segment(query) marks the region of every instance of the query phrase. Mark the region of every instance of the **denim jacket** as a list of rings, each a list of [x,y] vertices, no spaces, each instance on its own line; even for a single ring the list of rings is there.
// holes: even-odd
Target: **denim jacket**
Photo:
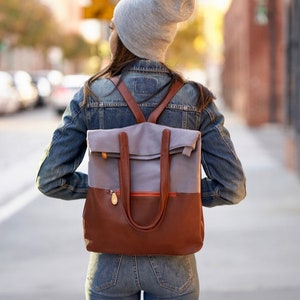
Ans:
[[[85,104],[83,87],[74,95],[63,116],[61,125],[55,131],[51,142],[46,151],[38,172],[37,181],[37,188],[47,196],[68,200],[85,198],[88,190],[88,175],[80,172],[76,171],[83,159],[86,151],[86,142],[87,130],[96,129],[105,129],[118,128],[131,125],[136,123],[134,117],[121,96],[110,80],[105,78],[100,78],[93,82],[91,86],[92,94],[87,96]],[[224,126],[224,118],[213,101],[203,110],[199,112],[195,106],[198,90],[188,81],[179,91],[159,118],[157,123],[170,126],[201,131],[202,138],[202,166],[205,172],[205,176],[202,180],[202,194],[203,206],[210,207],[227,204],[236,204],[244,198],[246,193],[245,186],[245,178],[242,168],[227,130]],[[162,98],[166,91],[162,91],[153,97],[160,87],[170,80],[166,67],[158,62],[146,60],[139,60],[132,65],[123,76],[123,80],[140,106],[146,118]]]

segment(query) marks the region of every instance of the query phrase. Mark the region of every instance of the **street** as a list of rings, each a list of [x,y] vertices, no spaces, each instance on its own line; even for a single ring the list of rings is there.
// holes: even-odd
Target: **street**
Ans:
[[[206,228],[206,237],[204,247],[197,255],[201,292],[201,300],[275,300],[279,299],[290,300],[300,299],[300,179],[294,174],[284,168],[282,161],[283,130],[277,125],[271,125],[256,129],[249,129],[230,112],[225,112],[226,120],[233,140],[246,172],[248,194],[246,199],[237,206],[204,209]],[[0,300],[55,300],[84,300],[84,284],[88,260],[82,235],[81,216],[84,201],[78,200],[69,202],[48,198],[39,193],[34,186],[38,164],[54,129],[61,120],[48,107],[34,110],[21,112],[11,116],[0,116],[0,180],[1,193],[0,198]],[[85,162],[81,168],[86,169]]]
[[[44,108],[39,110],[24,111],[14,115],[0,118],[1,159],[0,164],[1,191],[0,202],[0,233],[1,237],[0,250],[0,300],[15,299],[84,299],[84,284],[87,266],[88,254],[85,250],[82,236],[81,217],[83,201],[66,202],[45,197],[35,189],[35,180],[38,164],[42,157],[44,149],[50,140],[53,129],[59,124],[60,120],[51,110]]]

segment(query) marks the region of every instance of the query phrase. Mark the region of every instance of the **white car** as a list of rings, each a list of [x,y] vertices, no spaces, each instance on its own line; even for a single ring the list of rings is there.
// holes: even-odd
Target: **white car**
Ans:
[[[89,75],[81,74],[74,74],[72,75],[65,75],[62,80],[61,84],[55,87],[51,95],[50,99],[50,103],[51,105],[55,110],[58,114],[62,114],[73,97],[76,92],[80,89],[89,78],[90,77]]]
[[[9,73],[2,71],[0,71],[0,114],[8,114],[13,113],[19,110],[20,107],[19,94],[15,87],[13,85],[13,78]]]
[[[36,87],[33,83],[30,74],[24,71],[17,71],[12,73],[13,78],[14,82],[14,85],[18,92],[20,97],[19,99],[21,108],[26,108],[33,107],[37,104],[38,98],[38,91]]]

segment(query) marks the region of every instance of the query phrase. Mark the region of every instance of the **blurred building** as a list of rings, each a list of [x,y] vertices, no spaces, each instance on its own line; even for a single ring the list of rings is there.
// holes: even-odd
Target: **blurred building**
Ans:
[[[20,69],[29,71],[36,70],[43,68],[54,68],[61,69],[62,63],[62,53],[60,48],[54,47],[48,49],[48,56],[46,61],[44,54],[32,47],[16,47],[12,48],[8,47],[0,52],[0,65],[1,69],[11,71]],[[75,33],[79,32],[82,13],[78,0],[62,0],[58,1],[46,0],[38,0],[43,4],[50,7],[54,17],[58,24],[57,32]]]
[[[58,1],[48,0],[40,0],[40,2],[50,7],[58,23],[61,27],[60,31],[61,30],[62,30],[66,32],[79,32],[79,28],[81,19],[81,8],[78,0],[62,0]]]
[[[284,10],[283,0],[253,0],[245,1],[233,0],[224,20],[225,58],[225,64],[223,78],[224,95],[226,103],[243,117],[249,125],[254,126],[260,125],[269,122],[283,122],[284,118],[284,108],[283,104],[284,86],[284,38],[283,34]]]
[[[289,166],[300,171],[300,74],[299,70],[300,60],[300,0],[251,0],[245,1],[233,0],[224,20],[224,34],[225,44],[224,48],[225,60],[224,70],[222,76],[224,101],[232,109],[245,119],[246,123],[250,126],[258,126],[268,123],[279,123],[288,128],[287,133],[285,154]]]
[[[50,0],[39,0],[50,8],[56,20],[60,26],[59,30],[68,33],[76,33],[81,34],[86,41],[90,45],[91,51],[91,58],[85,60],[86,67],[81,66],[80,69],[93,73],[99,70],[100,67],[103,62],[99,58],[101,50],[101,44],[105,44],[108,39],[110,33],[107,24],[108,20],[103,20],[103,13],[110,20],[114,5],[119,1],[113,0],[62,0],[58,2]],[[74,63],[68,63],[65,59],[63,63],[64,72],[74,72],[78,66],[78,62]]]
[[[287,126],[287,141],[286,146],[287,162],[290,167],[296,166],[300,175],[300,0],[288,0],[286,3],[286,38],[285,36],[286,44],[285,52],[286,58],[286,77],[285,84],[286,82],[285,91],[285,123]]]
[[[94,19],[84,19],[84,11],[83,7],[86,5],[90,5],[95,2],[80,0],[62,0],[58,1],[46,0],[37,0],[42,4],[50,8],[51,13],[57,24],[56,32],[52,32],[54,36],[56,33],[73,34],[81,34],[89,45],[91,49],[91,56],[94,52],[98,53],[97,47],[101,41],[106,41],[108,38],[108,34],[107,21],[103,21]],[[4,70],[18,70],[20,69],[29,71],[43,69],[57,69],[66,73],[71,73],[83,70],[85,69],[85,65],[88,58],[84,59],[79,64],[78,60],[71,60],[64,57],[63,51],[59,46],[48,47],[46,52],[41,50],[36,47],[20,46],[11,48],[9,44],[6,48],[0,48],[0,68]],[[112,0],[98,0],[94,3],[100,4],[106,8],[107,4],[105,3],[113,3],[117,2]],[[109,7],[111,11],[112,4]]]

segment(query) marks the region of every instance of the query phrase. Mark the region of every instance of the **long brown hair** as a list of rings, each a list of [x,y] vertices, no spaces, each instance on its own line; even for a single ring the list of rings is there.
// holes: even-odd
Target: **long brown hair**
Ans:
[[[86,99],[88,95],[95,96],[91,90],[90,85],[96,80],[100,78],[108,78],[116,76],[121,75],[122,71],[129,67],[134,62],[142,58],[137,56],[128,50],[117,35],[117,44],[116,51],[110,64],[104,69],[94,75],[85,83],[84,88],[84,98],[83,105],[87,104],[86,103]],[[189,82],[192,84],[199,90],[199,92],[196,106],[199,111],[203,110],[207,105],[215,99],[214,95],[205,87],[201,85],[194,82]],[[176,80],[184,82],[182,76],[165,65],[164,65],[169,72],[170,80],[157,91],[152,97],[156,95],[162,91],[166,86],[170,85]]]
[[[84,104],[86,103],[86,99],[87,95],[93,95],[93,94],[90,88],[91,84],[96,80],[102,77],[108,78],[116,76],[121,74],[122,70],[127,66],[133,62],[139,59],[139,58],[128,50],[123,44],[119,37],[117,35],[117,43],[116,52],[110,64],[105,68],[91,77],[85,84],[84,89]]]

